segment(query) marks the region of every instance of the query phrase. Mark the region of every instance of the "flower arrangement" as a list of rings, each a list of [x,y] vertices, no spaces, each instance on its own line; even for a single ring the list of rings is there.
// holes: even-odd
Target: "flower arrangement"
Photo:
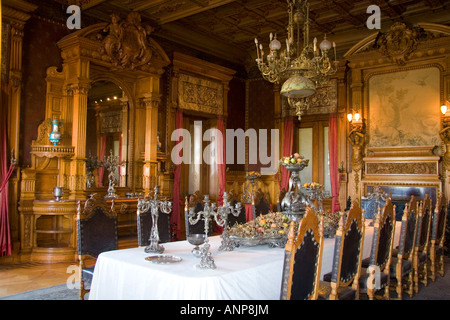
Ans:
[[[283,213],[279,212],[272,212],[265,215],[258,216],[255,220],[249,221],[244,224],[237,224],[229,229],[229,235],[235,236],[243,238],[272,238],[281,237],[288,234],[289,226],[289,220]]]

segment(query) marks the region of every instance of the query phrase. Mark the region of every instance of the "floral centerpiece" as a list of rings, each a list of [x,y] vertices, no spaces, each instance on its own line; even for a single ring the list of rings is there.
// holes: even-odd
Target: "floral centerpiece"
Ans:
[[[282,212],[271,212],[265,215],[259,215],[256,219],[243,224],[236,223],[233,227],[229,228],[228,233],[230,237],[237,245],[241,244],[246,245],[258,245],[267,243],[277,245],[280,239],[287,239],[287,235],[289,230],[289,219]],[[286,243],[283,240],[281,244]]]

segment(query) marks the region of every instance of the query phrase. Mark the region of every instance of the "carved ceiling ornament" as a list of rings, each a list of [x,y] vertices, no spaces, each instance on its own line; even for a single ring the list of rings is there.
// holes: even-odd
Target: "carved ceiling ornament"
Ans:
[[[125,20],[121,20],[117,14],[111,14],[111,23],[102,31],[107,33],[106,37],[103,40],[103,44],[105,52],[110,58],[112,63],[123,68],[135,69],[136,67],[141,66],[149,62],[152,57],[152,50],[149,42],[148,37],[153,30],[152,27],[148,26],[143,27],[141,24],[141,17],[139,13],[135,12],[130,12]]]
[[[393,24],[387,33],[381,35],[377,40],[377,45],[379,46],[379,50],[382,54],[393,62],[399,65],[405,65],[411,54],[416,50],[419,40],[421,32],[419,27],[408,28],[404,23],[398,22]]]

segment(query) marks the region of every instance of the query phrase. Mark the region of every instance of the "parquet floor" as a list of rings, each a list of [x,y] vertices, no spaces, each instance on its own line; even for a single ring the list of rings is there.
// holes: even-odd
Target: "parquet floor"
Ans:
[[[5,265],[0,265],[0,297],[2,297],[19,293],[47,287],[66,283],[67,279],[72,273],[66,273],[69,266],[73,265],[78,266],[75,262],[71,263],[54,263],[50,264],[36,263],[28,263]]]
[[[78,262],[56,263],[36,263],[30,262],[28,263],[14,264],[0,265],[0,297],[2,297],[19,293],[38,289],[62,284],[72,280],[68,278],[75,274],[71,267],[78,267]],[[119,241],[119,249],[134,247],[137,247],[137,239]]]

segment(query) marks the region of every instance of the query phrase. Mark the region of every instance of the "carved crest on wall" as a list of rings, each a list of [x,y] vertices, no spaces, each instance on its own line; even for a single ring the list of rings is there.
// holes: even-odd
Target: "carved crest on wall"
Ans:
[[[107,33],[103,40],[103,46],[105,53],[110,57],[112,64],[125,68],[134,69],[149,62],[152,57],[152,50],[148,38],[153,30],[151,26],[142,26],[140,13],[135,12],[130,12],[125,20],[123,20],[116,14],[111,14],[111,23],[104,28],[103,32]]]
[[[379,51],[393,62],[399,65],[405,65],[411,54],[416,50],[419,40],[421,32],[419,27],[408,28],[404,23],[397,22],[393,24],[388,32],[380,36],[377,41],[377,45],[379,46]]]

